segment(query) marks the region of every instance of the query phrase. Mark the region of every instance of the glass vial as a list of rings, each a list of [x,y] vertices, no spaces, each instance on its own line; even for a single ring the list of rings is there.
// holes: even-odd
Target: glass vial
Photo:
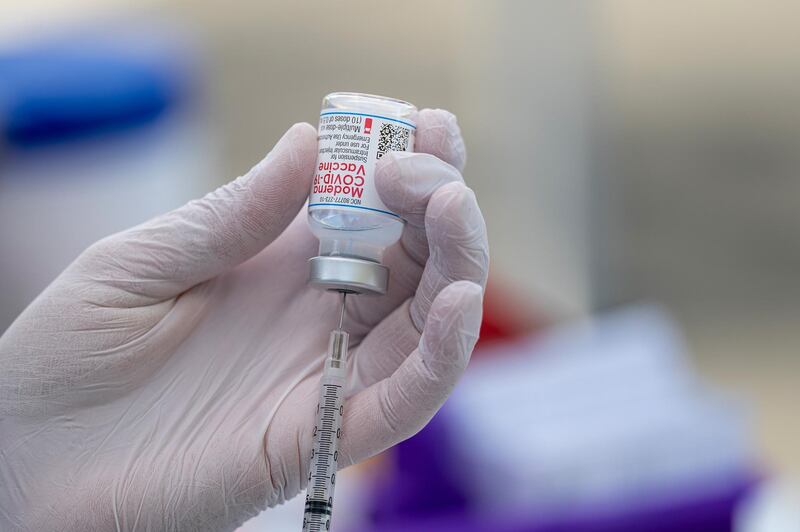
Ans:
[[[381,264],[384,250],[400,238],[404,222],[382,202],[375,187],[374,174],[377,160],[390,151],[414,151],[416,107],[404,101],[374,95],[338,92],[327,95],[323,100],[318,132],[319,151],[309,203],[308,218],[311,231],[320,239],[319,254],[311,260],[311,284],[320,288],[356,293],[385,293],[388,285],[388,269]]]

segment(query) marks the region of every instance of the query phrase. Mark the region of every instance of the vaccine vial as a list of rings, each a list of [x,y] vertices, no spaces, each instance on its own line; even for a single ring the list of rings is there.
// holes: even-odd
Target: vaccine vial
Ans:
[[[310,283],[319,288],[350,293],[383,294],[387,291],[389,272],[382,263],[384,250],[400,238],[404,223],[400,216],[383,204],[375,187],[374,176],[377,161],[389,151],[413,151],[416,127],[415,122],[417,110],[414,105],[397,99],[365,94],[338,92],[327,95],[323,100],[318,132],[318,157],[308,206],[308,221],[312,232],[320,241],[318,256],[310,260]]]

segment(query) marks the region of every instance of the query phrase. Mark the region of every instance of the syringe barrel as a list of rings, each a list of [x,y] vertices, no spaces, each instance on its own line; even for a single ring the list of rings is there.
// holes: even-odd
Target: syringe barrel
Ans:
[[[344,390],[346,382],[349,334],[337,328],[331,334],[328,351],[321,381],[316,423],[313,432],[313,445],[309,471],[303,527],[304,531],[315,532],[329,530],[333,504],[334,489],[338,467],[338,446],[341,435],[341,426],[344,409]]]

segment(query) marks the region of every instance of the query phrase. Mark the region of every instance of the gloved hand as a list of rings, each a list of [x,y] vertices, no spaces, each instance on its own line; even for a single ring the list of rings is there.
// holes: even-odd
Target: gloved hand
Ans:
[[[279,504],[305,487],[322,361],[330,330],[336,325],[339,296],[307,287],[307,260],[316,254],[318,244],[307,227],[303,205],[309,191],[316,154],[316,130],[306,123],[292,126],[267,157],[246,175],[185,206],[92,245],[31,304],[0,339],[0,529],[41,531],[144,530],[231,530],[267,506]],[[385,260],[392,273],[389,294],[380,298],[352,297],[344,325],[351,335],[351,375],[340,452],[340,466],[358,462],[416,433],[440,407],[466,365],[478,333],[488,258],[485,225],[473,194],[459,174],[466,154],[454,116],[442,111],[425,110],[418,117],[417,154],[393,154],[382,158],[375,180],[382,200],[408,221],[401,242],[388,250]]]

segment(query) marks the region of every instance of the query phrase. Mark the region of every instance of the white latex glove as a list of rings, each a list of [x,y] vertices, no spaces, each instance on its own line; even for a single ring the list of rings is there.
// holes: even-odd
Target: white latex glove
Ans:
[[[0,339],[0,530],[62,531],[125,530],[231,530],[261,510],[294,496],[305,486],[320,373],[328,336],[338,319],[339,296],[307,287],[307,260],[316,254],[318,244],[307,228],[304,207],[316,158],[316,131],[306,123],[293,126],[264,160],[246,175],[181,208],[92,245],[31,304]],[[351,383],[343,424],[340,466],[360,461],[416,433],[440,407],[466,365],[479,330],[483,284],[487,276],[488,256],[485,225],[473,194],[463,183],[459,170],[464,164],[464,146],[453,115],[429,109],[420,113],[416,153],[383,157],[376,179],[383,202],[408,221],[401,243],[387,250],[385,262],[391,269],[390,293],[380,298],[361,296],[349,299],[345,326],[352,338]]]

